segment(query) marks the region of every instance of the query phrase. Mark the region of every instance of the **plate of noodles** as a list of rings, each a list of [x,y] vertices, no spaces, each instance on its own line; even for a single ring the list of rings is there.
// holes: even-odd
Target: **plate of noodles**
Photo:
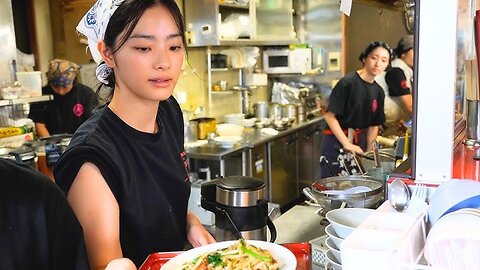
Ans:
[[[160,270],[238,270],[242,269],[275,270],[296,270],[296,258],[292,252],[286,248],[280,245],[268,242],[255,240],[239,240],[237,241],[230,241],[220,242],[195,248],[182,253],[168,261]]]

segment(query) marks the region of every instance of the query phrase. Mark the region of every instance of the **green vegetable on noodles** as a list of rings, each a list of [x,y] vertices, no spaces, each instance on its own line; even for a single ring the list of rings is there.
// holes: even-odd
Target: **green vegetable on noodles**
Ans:
[[[214,266],[214,267],[221,266],[223,264],[222,259],[222,255],[218,253],[212,253],[207,256],[208,264],[210,264]]]
[[[263,255],[258,253],[253,250],[249,249],[244,241],[241,241],[241,250],[246,254],[256,259],[267,262],[272,262],[272,258],[268,256]]]

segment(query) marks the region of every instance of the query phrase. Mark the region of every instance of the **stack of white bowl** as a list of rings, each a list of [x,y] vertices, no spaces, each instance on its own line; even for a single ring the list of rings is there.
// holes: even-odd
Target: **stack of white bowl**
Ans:
[[[227,123],[239,125],[243,125],[242,124],[243,119],[245,119],[245,114],[225,114],[224,117],[224,122]]]
[[[329,237],[326,240],[326,244],[329,249],[327,252],[327,257],[328,265],[335,270],[342,270],[341,245],[344,239],[348,237],[359,225],[375,212],[375,210],[362,208],[342,208],[340,209],[335,209],[330,211],[325,215],[330,224],[325,229],[325,231]]]
[[[454,269],[459,270],[480,269],[480,256],[478,256],[480,249],[480,183],[472,180],[464,180],[454,179],[442,184],[437,188],[430,201],[430,205],[428,209],[428,217],[431,227],[425,244],[424,253],[426,259],[432,267],[440,269]]]

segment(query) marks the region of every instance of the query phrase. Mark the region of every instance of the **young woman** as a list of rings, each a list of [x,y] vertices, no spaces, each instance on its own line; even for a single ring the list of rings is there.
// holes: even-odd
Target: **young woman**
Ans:
[[[374,80],[375,76],[383,72],[390,63],[391,51],[390,47],[385,42],[377,41],[370,44],[361,54],[359,58],[363,65],[362,69],[350,73],[340,80],[333,89],[329,99],[329,103],[327,111],[324,116],[328,126],[324,132],[324,136],[321,147],[321,152],[327,159],[332,166],[334,176],[341,174],[351,173],[352,165],[351,156],[345,153],[351,152],[361,154],[372,149],[372,144],[376,139],[379,127],[384,121],[384,93],[382,89]],[[322,167],[322,177],[332,176],[326,165]]]
[[[406,129],[403,126],[403,122],[411,118],[413,104],[412,97],[413,74],[414,58],[414,39],[413,35],[408,35],[399,40],[398,44],[395,50],[395,59],[392,61],[391,66],[384,75],[384,82],[382,86],[381,75],[379,80],[376,79],[383,89],[387,89],[385,100],[385,114],[386,120],[384,124],[383,136],[398,135],[402,135]]]
[[[195,247],[215,241],[193,214],[187,212],[187,205],[190,189],[188,178],[188,164],[183,146],[183,122],[181,110],[172,93],[179,76],[185,52],[184,26],[181,14],[174,0],[98,0],[76,28],[88,37],[90,49],[95,60],[100,64],[97,69],[97,78],[113,90],[111,101],[97,112],[76,131],[69,146],[56,165],[54,173],[56,181],[65,192],[83,228],[90,262],[92,269],[103,269],[110,260],[125,257],[131,259],[138,268],[150,253],[162,251],[182,250],[187,240]]]

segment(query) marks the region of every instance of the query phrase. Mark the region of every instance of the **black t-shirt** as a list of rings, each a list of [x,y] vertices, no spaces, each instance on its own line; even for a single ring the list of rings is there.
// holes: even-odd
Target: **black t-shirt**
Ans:
[[[411,92],[408,86],[406,77],[404,71],[400,68],[396,67],[392,67],[394,68],[389,69],[385,75],[385,80],[388,86],[389,96],[394,97],[396,97],[411,94]]]
[[[21,270],[63,270],[67,269],[76,270],[85,270],[90,269],[84,243],[82,229],[75,215],[63,193],[51,180],[28,166],[4,159],[0,159],[0,181],[1,185],[0,192],[0,269]]]
[[[29,116],[35,123],[44,123],[47,129],[51,135],[64,133],[73,134],[80,125],[91,116],[94,108],[98,105],[98,101],[92,89],[84,85],[77,83],[75,83],[71,91],[63,96],[58,94],[48,85],[42,88],[43,95],[53,95],[54,99],[50,101],[32,104],[30,110]]]
[[[385,121],[384,108],[384,104],[385,94],[381,87],[375,82],[369,83],[361,79],[357,72],[351,72],[340,80],[333,89],[329,99],[328,111],[334,113],[342,128],[342,129],[353,128],[365,128],[372,126],[380,125]]]
[[[188,199],[190,192],[190,184],[188,180],[188,164],[183,146],[183,122],[181,109],[173,97],[160,103],[157,119],[160,128],[158,133],[152,134],[139,131],[131,127],[124,122],[106,106],[100,109],[78,129],[72,138],[70,144],[54,167],[54,175],[57,183],[67,194],[76,175],[84,162],[92,162],[98,167],[117,201],[120,209],[120,240],[124,256],[131,259],[138,267],[151,252],[182,250],[186,241],[186,219]]]

